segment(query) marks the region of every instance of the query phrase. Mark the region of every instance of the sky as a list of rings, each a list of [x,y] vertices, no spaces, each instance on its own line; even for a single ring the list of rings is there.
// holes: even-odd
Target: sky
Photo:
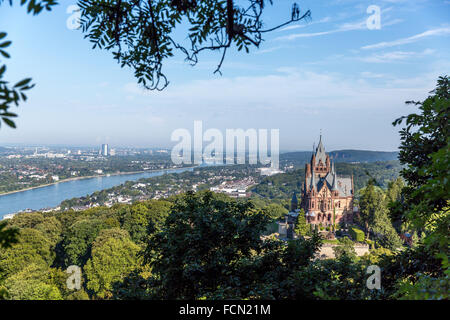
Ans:
[[[326,150],[351,149],[394,151],[399,147],[399,128],[391,126],[394,119],[415,111],[414,107],[404,105],[406,100],[424,100],[435,86],[438,77],[450,73],[450,0],[349,0],[297,1],[302,10],[311,9],[313,19],[293,24],[268,34],[259,49],[254,48],[248,53],[230,50],[221,69],[222,75],[212,74],[221,58],[220,53],[205,53],[194,68],[184,61],[182,55],[176,55],[163,66],[170,81],[169,86],[161,92],[143,90],[137,83],[132,70],[120,67],[109,52],[94,49],[81,33],[66,26],[71,17],[69,9],[77,1],[63,0],[53,10],[36,16],[28,15],[17,0],[12,8],[5,1],[0,8],[0,31],[6,31],[13,43],[9,49],[12,58],[7,61],[7,78],[13,83],[30,76],[37,85],[28,95],[29,100],[11,111],[18,112],[17,129],[10,129],[3,125],[0,130],[0,145],[13,144],[93,146],[108,142],[111,146],[172,147],[177,143],[170,140],[171,134],[176,129],[185,128],[193,132],[194,120],[202,120],[204,130],[215,127],[225,133],[225,129],[280,129],[280,150],[311,150],[321,131]],[[289,20],[292,1],[280,0],[265,9],[264,20],[268,27]],[[380,29],[368,28],[367,21],[374,12],[367,9],[371,6],[380,7]]]

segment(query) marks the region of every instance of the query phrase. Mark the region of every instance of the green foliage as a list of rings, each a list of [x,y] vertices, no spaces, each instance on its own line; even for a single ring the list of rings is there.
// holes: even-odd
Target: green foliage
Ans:
[[[99,219],[85,219],[76,222],[71,226],[69,228],[63,240],[63,247],[66,255],[65,260],[66,266],[75,265],[84,266],[87,261],[90,257],[92,244],[94,240],[98,235],[101,230],[107,227],[103,221]]]
[[[390,190],[389,197],[385,197],[384,191],[374,185],[376,183],[372,180],[370,180],[366,187],[361,192],[361,196],[359,200],[359,205],[360,209],[359,220],[365,227],[366,235],[373,234],[379,245],[392,249],[399,248],[402,244],[401,240],[393,226],[388,214],[388,208],[390,197],[394,197],[397,196],[391,188]]]
[[[402,213],[401,203],[404,201],[402,193],[403,189],[405,186],[404,180],[400,177],[388,183],[388,187],[385,194],[386,195],[385,200],[387,207],[389,211],[388,214],[391,221],[397,232],[401,231],[402,222],[402,218],[403,211]]]
[[[168,215],[171,207],[171,203],[166,201],[159,201],[152,200],[121,208],[120,212],[123,228],[128,231],[131,236],[132,240],[138,243],[144,241],[149,232],[152,233],[159,229],[161,225]]]
[[[357,255],[356,256],[356,252],[354,248],[354,243],[348,237],[344,237],[340,239],[339,240],[339,245],[334,247],[333,248],[334,253],[336,258],[341,259],[344,255],[352,260],[355,260]]]
[[[406,278],[398,283],[399,289],[395,294],[396,297],[403,300],[448,300],[450,297],[450,272],[448,262],[448,256],[443,256],[442,268],[445,274],[438,277],[420,273],[416,274],[417,281],[414,282]]]
[[[93,47],[108,50],[113,50],[113,56],[122,67],[126,66],[134,69],[135,76],[140,84],[149,89],[155,89],[162,90],[168,85],[168,81],[162,70],[164,62],[178,51],[193,65],[197,64],[199,53],[210,50],[222,52],[222,57],[216,70],[219,72],[227,50],[234,44],[239,51],[244,48],[248,54],[251,46],[259,47],[262,40],[262,34],[293,22],[299,21],[310,16],[310,11],[300,14],[298,6],[294,4],[290,18],[287,22],[275,28],[263,30],[262,13],[266,2],[254,0],[239,2],[231,0],[208,1],[177,1],[169,0],[147,1],[122,0],[122,1],[105,0],[100,3],[90,0],[79,0],[78,4],[81,9],[81,28],[87,38],[93,43]],[[178,42],[174,36],[174,31],[179,29],[182,23],[187,23],[188,29],[182,37],[186,44]]]
[[[378,293],[367,289],[366,284],[367,276],[365,272],[366,270],[364,265],[351,259],[349,256],[344,254],[338,259],[330,259],[319,261],[313,265],[308,276],[315,278],[315,286],[309,288],[315,299],[334,300],[361,300],[377,298]]]
[[[27,13],[31,13],[35,15],[39,14],[43,10],[51,11],[52,7],[58,4],[59,3],[55,0],[20,0],[20,5],[23,6],[27,5]],[[14,1],[12,0],[7,0],[12,7]],[[4,1],[5,0],[0,0],[0,6]]]
[[[408,184],[402,191],[403,199],[397,202],[397,211],[402,212],[402,218],[417,231],[425,231],[426,235],[421,242],[405,253],[420,262],[421,266],[407,271],[401,270],[405,275],[400,282],[396,297],[400,297],[415,299],[419,298],[438,299],[448,297],[448,294],[443,294],[448,288],[448,231],[450,227],[450,215],[448,195],[450,191],[450,182],[448,178],[448,169],[450,165],[450,124],[449,120],[450,108],[450,79],[447,75],[438,79],[436,89],[430,92],[428,98],[421,102],[410,101],[406,104],[413,104],[420,111],[398,119],[392,125],[398,125],[404,122],[406,126],[400,130],[401,142],[399,160],[406,165],[401,174]],[[441,259],[441,266],[436,262]]]
[[[307,222],[305,216],[304,210],[302,209],[301,209],[297,218],[297,221],[296,221],[294,230],[296,234],[303,237],[309,234],[310,234],[310,226]]]
[[[0,276],[8,276],[18,272],[28,265],[33,264],[44,266],[49,266],[53,262],[54,254],[52,251],[51,243],[42,232],[34,229],[27,228],[25,229],[21,229],[17,243],[6,249],[0,249],[0,270],[2,273]]]
[[[106,298],[111,297],[111,291],[115,282],[121,281],[132,271],[137,267],[138,263],[137,253],[140,247],[133,243],[125,230],[117,229],[108,229],[102,230],[92,246],[92,257],[87,263],[84,269],[87,280],[87,289],[93,292],[96,297],[101,298]]]
[[[349,232],[353,239],[357,242],[364,242],[365,238],[364,232],[362,230],[355,226],[351,226],[350,228],[349,226]]]
[[[393,124],[398,125],[405,122],[406,126],[400,130],[401,142],[399,160],[407,166],[402,170],[402,175],[408,184],[404,189],[404,208],[405,216],[413,222],[417,228],[424,228],[434,214],[447,207],[448,195],[450,191],[450,182],[448,178],[448,169],[450,165],[450,123],[449,119],[450,109],[450,79],[447,75],[438,79],[436,89],[432,91],[428,98],[421,102],[409,101],[408,104],[412,104],[419,109],[419,114],[414,113],[397,119]]]
[[[408,294],[406,290],[399,290],[407,283],[414,284],[419,282],[423,276],[438,279],[442,279],[445,275],[441,259],[435,256],[436,247],[432,248],[422,244],[413,248],[408,248],[398,253],[382,255],[378,264],[382,270],[383,278],[383,286],[386,298],[393,298],[400,299],[404,294]]]
[[[18,230],[9,228],[8,230],[7,227],[7,223],[1,220],[0,225],[0,251],[2,248],[7,249],[5,248],[10,248],[12,244],[17,243],[18,239],[17,241]],[[6,289],[2,285],[2,276],[4,273],[0,265],[0,300],[6,299],[8,297],[8,293]]]
[[[17,239],[18,231],[17,229],[7,228],[7,222],[5,221],[1,221],[0,224],[0,248],[6,248],[10,247],[13,243],[17,243]]]
[[[41,264],[38,265],[33,263],[26,266],[19,272],[13,274],[5,280],[4,285],[8,291],[8,298],[14,300],[62,300],[62,295],[59,286],[65,285],[64,281],[58,281],[54,278],[55,272],[53,272],[47,267]]]
[[[214,194],[207,192],[199,195],[188,193],[185,197],[176,200],[171,212],[167,219],[161,232],[151,236],[144,254],[145,261],[151,265],[153,273],[157,275],[160,280],[157,290],[158,296],[171,299],[175,298],[192,299],[201,297],[208,292],[213,292],[219,288],[236,287],[238,265],[246,264],[253,255],[261,252],[263,243],[260,237],[271,219],[265,214],[254,210],[252,204],[221,200]]]
[[[392,256],[394,253],[390,250],[386,248],[381,247],[379,248],[375,248],[370,250],[370,252],[361,257],[361,261],[363,261],[367,266],[380,264],[381,261],[387,257]]]
[[[267,215],[273,219],[278,219],[285,216],[288,212],[288,210],[279,204],[273,203],[271,203],[263,208]]]
[[[40,231],[44,234],[48,236],[48,241],[49,239],[54,247],[59,240],[62,227],[60,222],[56,218],[52,217],[46,217],[42,214],[38,212],[34,212],[30,213],[24,213],[15,215],[9,222],[9,226],[17,228],[32,228]]]

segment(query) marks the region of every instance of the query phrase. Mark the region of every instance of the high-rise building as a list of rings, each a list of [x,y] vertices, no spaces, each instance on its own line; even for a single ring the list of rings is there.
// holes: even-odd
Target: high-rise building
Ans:
[[[109,154],[109,148],[108,144],[102,144],[101,151],[101,155],[104,156],[108,156]]]

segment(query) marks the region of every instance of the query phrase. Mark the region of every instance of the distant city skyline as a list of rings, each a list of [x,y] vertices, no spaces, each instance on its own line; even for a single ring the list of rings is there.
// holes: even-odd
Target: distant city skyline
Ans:
[[[223,76],[213,75],[220,54],[203,54],[198,65],[192,69],[178,54],[163,67],[171,83],[163,92],[146,92],[139,88],[131,70],[120,68],[110,53],[92,49],[81,33],[67,28],[67,8],[77,1],[65,1],[52,11],[33,16],[16,2],[12,8],[6,3],[2,4],[0,14],[0,30],[8,32],[8,39],[14,43],[8,49],[12,59],[7,60],[7,78],[13,82],[30,76],[37,85],[29,93],[29,101],[10,111],[18,113],[17,130],[2,126],[0,130],[0,144],[100,146],[106,144],[116,147],[172,148],[176,143],[170,141],[171,132],[180,128],[193,129],[194,120],[202,120],[206,128],[229,129],[280,129],[280,151],[309,151],[318,140],[321,128],[327,143],[327,151],[349,149],[383,151],[398,151],[400,128],[391,126],[394,119],[416,111],[413,107],[403,105],[406,100],[423,100],[435,86],[438,76],[448,74],[450,69],[450,2],[422,0],[382,0],[372,1],[338,0],[316,1],[309,0],[298,3],[303,10],[312,9],[312,21],[295,24],[269,34],[260,49],[247,54],[230,50],[222,67]],[[289,18],[291,1],[283,1],[267,7],[266,23],[274,25]],[[369,30],[366,24],[368,17],[367,8],[372,5],[381,7],[381,29]]]

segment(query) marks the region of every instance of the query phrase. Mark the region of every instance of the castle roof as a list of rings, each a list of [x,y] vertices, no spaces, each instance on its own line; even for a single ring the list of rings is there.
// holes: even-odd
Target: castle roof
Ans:
[[[317,176],[311,177],[311,183],[315,182],[312,186],[310,183],[309,187],[311,188],[314,186],[318,192],[326,185],[328,189],[334,191],[338,191],[338,196],[343,197],[352,196],[352,182],[350,177],[339,176],[335,171],[333,175],[330,171],[325,177],[321,178]]]
[[[320,136],[319,144],[318,145],[315,151],[315,161],[314,165],[318,165],[321,160],[324,165],[326,162],[326,154],[325,149],[322,142],[322,136]]]
[[[326,184],[329,190],[336,191],[337,189],[339,197],[344,197],[351,196],[352,194],[352,185],[351,178],[337,175],[336,172],[333,174],[329,173],[324,177],[320,179],[319,180],[316,187],[318,191],[322,189],[322,187]]]
[[[313,147],[313,154],[311,160],[311,170],[308,165],[306,167],[305,192],[309,192],[314,189],[318,192],[326,185],[329,190],[333,191],[337,191],[339,197],[345,197],[352,196],[352,184],[352,178],[348,177],[340,176],[337,174],[334,161],[333,161],[331,165],[331,169],[326,175],[321,177],[321,174],[317,174],[313,168],[318,165],[321,160],[323,164],[327,164],[327,155],[324,148],[322,140],[322,136],[320,136],[319,144],[318,144],[317,148]],[[309,174],[311,175],[309,178]]]

